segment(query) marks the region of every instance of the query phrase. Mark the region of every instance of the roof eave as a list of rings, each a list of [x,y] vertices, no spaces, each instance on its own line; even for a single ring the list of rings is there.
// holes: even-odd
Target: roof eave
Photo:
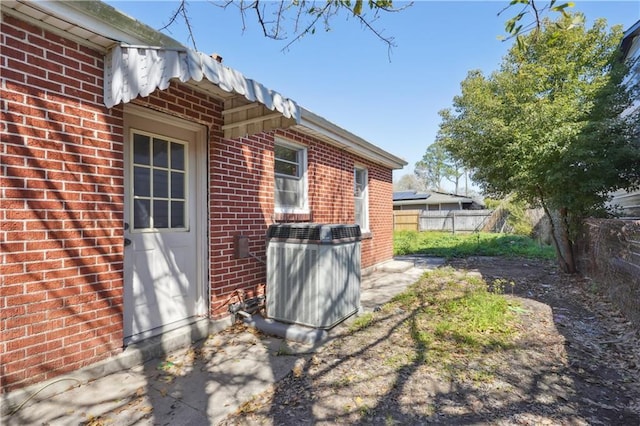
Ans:
[[[310,131],[311,134],[323,136],[335,142],[333,144],[347,151],[367,159],[395,170],[403,168],[408,163],[404,160],[376,146],[356,135],[332,123],[326,119],[304,108],[301,108],[298,125]]]
[[[2,9],[27,18],[48,28],[54,32],[72,35],[81,31],[96,37],[92,40],[82,39],[76,35],[78,41],[107,52],[117,45],[144,46],[174,50],[186,51],[190,50],[177,41],[121,12],[111,6],[97,0],[81,1],[39,0],[28,1],[22,0],[2,0]],[[301,107],[301,114],[295,113],[296,127],[358,156],[393,169],[400,169],[407,165],[406,161],[389,153],[323,118]]]
[[[624,32],[621,44],[621,51],[623,55],[623,58],[626,58],[629,50],[635,37],[640,36],[640,20],[637,22]]]
[[[2,6],[3,10],[13,11],[48,26],[51,31],[70,35],[73,27],[80,28],[101,37],[101,41],[96,44],[101,50],[106,51],[112,45],[116,43],[124,43],[134,45],[144,45],[168,48],[185,48],[182,44],[174,39],[123,13],[109,5],[99,1],[68,1],[34,0],[30,1],[18,0],[2,0]],[[55,22],[49,23],[39,14],[50,17],[55,17]]]

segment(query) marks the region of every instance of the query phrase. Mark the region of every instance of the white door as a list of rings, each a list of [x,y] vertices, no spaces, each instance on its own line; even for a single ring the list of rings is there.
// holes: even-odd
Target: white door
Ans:
[[[202,175],[205,171],[203,164],[203,132],[198,126],[128,107],[125,117],[125,185],[124,220],[125,224],[124,273],[124,332],[125,344],[153,336],[189,323],[197,316],[206,314],[206,307],[202,263],[204,248],[202,234],[205,230],[202,211],[206,197]]]

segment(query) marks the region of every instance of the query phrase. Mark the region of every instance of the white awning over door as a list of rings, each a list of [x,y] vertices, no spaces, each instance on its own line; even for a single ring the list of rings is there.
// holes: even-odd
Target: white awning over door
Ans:
[[[168,88],[171,79],[177,78],[184,83],[193,82],[198,83],[205,79],[210,83],[208,88],[212,91],[223,91],[233,95],[240,95],[250,102],[258,102],[270,110],[279,112],[286,118],[292,118],[298,123],[300,119],[300,110],[295,102],[251,79],[247,78],[239,72],[223,65],[213,58],[202,53],[188,49],[184,50],[117,45],[107,53],[105,59],[104,82],[104,104],[110,108],[120,103],[127,103],[138,96],[147,96],[157,89],[163,90]]]

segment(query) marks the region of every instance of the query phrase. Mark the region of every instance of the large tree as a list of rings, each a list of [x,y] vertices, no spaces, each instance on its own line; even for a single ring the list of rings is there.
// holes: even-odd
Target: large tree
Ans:
[[[459,162],[452,158],[451,154],[447,151],[444,145],[441,141],[436,141],[429,146],[420,161],[416,162],[414,172],[425,188],[432,189],[440,191],[443,190],[443,179],[448,181],[454,184],[456,193],[458,192],[460,180],[463,175]]]
[[[427,189],[422,181],[414,174],[405,174],[397,181],[393,183],[393,192],[404,191],[410,191],[423,192]]]
[[[640,181],[640,140],[637,127],[639,114],[621,114],[631,103],[633,88],[622,84],[628,67],[620,61],[618,49],[622,34],[620,26],[608,30],[605,20],[597,20],[589,30],[576,16],[566,14],[556,22],[545,20],[539,30],[527,35],[508,52],[498,70],[487,77],[478,71],[471,71],[461,85],[461,94],[453,99],[453,109],[442,111],[439,137],[451,153],[473,171],[474,178],[488,195],[501,196],[512,193],[531,203],[542,206],[554,225],[554,241],[560,264],[565,271],[576,272],[574,245],[579,225],[585,216],[606,214],[606,202],[611,191],[636,187]]]

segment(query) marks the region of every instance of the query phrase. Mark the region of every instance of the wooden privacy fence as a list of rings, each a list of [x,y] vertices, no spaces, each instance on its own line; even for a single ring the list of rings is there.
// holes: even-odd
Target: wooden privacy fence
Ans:
[[[394,210],[394,230],[432,231],[463,232],[469,232],[483,230],[487,227],[495,210],[442,210],[438,211],[416,210]]]
[[[394,218],[394,230],[400,230],[419,231],[419,218],[421,210],[393,210]]]

